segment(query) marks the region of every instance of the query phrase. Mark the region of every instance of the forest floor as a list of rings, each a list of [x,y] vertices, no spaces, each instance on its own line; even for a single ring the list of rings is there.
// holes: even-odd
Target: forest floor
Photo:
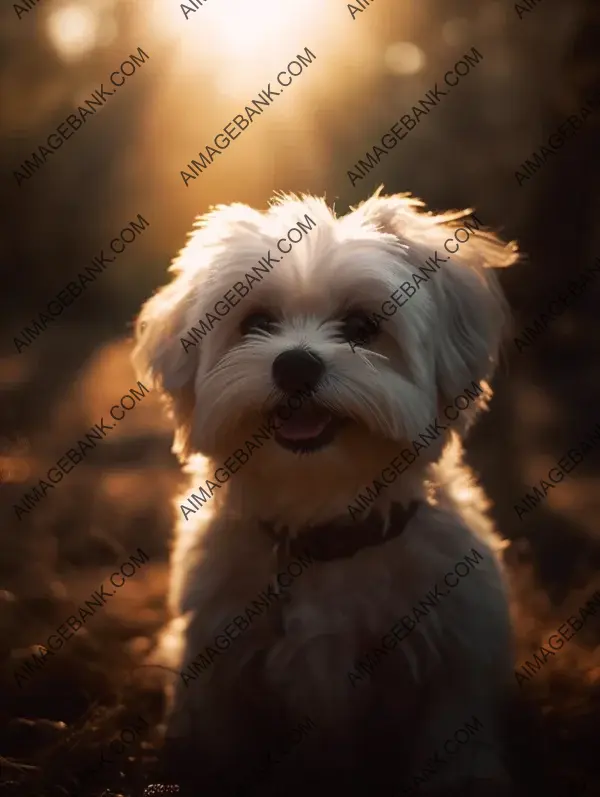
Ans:
[[[141,795],[158,759],[162,697],[161,672],[141,666],[166,618],[167,555],[173,515],[170,502],[182,479],[170,449],[169,429],[155,396],[148,396],[98,448],[18,523],[13,507],[25,490],[86,430],[108,413],[108,409],[136,383],[128,362],[129,346],[120,342],[105,346],[77,369],[77,380],[51,395],[52,367],[48,372],[48,391],[37,382],[35,396],[22,391],[22,417],[15,417],[14,440],[3,441],[0,519],[0,646],[2,661],[0,716],[0,797]],[[519,690],[511,709],[508,734],[512,767],[519,794],[542,793],[548,797],[598,797],[600,793],[600,760],[597,753],[600,725],[600,652],[598,646],[598,618],[590,618],[584,629]],[[533,653],[599,586],[594,567],[582,568],[559,607],[540,586],[530,546],[522,540],[512,540],[504,553],[513,588],[519,660],[531,659]],[[55,655],[46,657],[38,671],[19,677],[26,659],[104,582],[117,564],[127,561],[141,548],[150,558]],[[553,557],[569,557],[578,545],[584,552],[593,535],[600,480],[575,478],[562,486],[562,536],[549,539]],[[10,375],[15,390],[29,381],[26,361]],[[560,511],[551,506],[539,512],[541,525]],[[46,396],[43,424],[40,395]],[[117,746],[107,747],[115,739],[124,740]],[[578,516],[568,514],[575,504]],[[22,418],[38,418],[28,425]]]

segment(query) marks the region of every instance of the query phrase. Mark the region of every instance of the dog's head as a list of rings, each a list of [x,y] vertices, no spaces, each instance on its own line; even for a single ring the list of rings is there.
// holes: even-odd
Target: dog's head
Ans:
[[[398,451],[431,423],[442,405],[450,404],[474,383],[485,385],[495,366],[507,313],[491,267],[508,266],[518,258],[515,245],[507,245],[472,221],[467,227],[463,213],[432,215],[421,211],[421,203],[404,196],[382,197],[379,193],[344,217],[338,219],[322,200],[311,197],[280,196],[264,214],[239,204],[218,207],[199,220],[171,269],[177,277],[146,303],[137,322],[135,360],[140,375],[164,392],[170,401],[176,427],[175,450],[184,459],[197,452],[221,462],[250,443],[261,449],[262,464],[287,477],[332,468],[372,467],[387,445]],[[453,428],[463,433],[484,401],[483,397],[459,415]]]

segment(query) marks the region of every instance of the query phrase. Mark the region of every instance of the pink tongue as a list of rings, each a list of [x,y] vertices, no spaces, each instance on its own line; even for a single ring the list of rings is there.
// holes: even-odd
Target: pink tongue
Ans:
[[[297,440],[310,439],[318,436],[325,428],[330,420],[330,416],[321,416],[292,417],[288,420],[283,422],[279,430],[279,434],[286,439],[293,440]]]

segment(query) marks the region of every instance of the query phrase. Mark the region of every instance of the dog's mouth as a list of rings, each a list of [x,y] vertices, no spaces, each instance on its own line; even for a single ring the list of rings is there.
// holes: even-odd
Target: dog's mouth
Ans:
[[[279,427],[275,433],[274,438],[278,444],[290,451],[307,453],[316,451],[332,442],[342,422],[341,418],[333,415],[325,409],[314,404],[302,406],[297,409],[290,408],[288,404],[282,403],[273,411],[273,415]]]

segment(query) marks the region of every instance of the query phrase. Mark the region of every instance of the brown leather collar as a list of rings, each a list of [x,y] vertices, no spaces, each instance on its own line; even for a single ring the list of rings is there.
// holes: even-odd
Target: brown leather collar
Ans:
[[[315,526],[309,526],[301,530],[297,536],[290,538],[288,528],[284,527],[278,533],[271,521],[262,521],[261,526],[277,546],[287,545],[287,553],[290,558],[297,558],[303,554],[308,554],[314,559],[322,562],[352,557],[362,549],[386,543],[402,534],[422,502],[413,500],[406,509],[400,503],[392,503],[390,511],[390,520],[387,533],[383,533],[384,521],[380,514],[372,512],[362,521],[353,522],[346,519],[337,519]]]

